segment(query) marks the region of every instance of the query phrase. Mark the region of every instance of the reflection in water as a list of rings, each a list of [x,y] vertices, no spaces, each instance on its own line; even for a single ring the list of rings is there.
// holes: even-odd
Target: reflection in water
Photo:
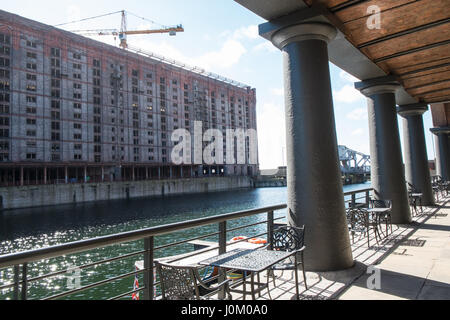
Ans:
[[[0,255],[27,250],[138,229],[238,211],[286,203],[286,188],[260,188],[225,192],[172,196],[161,198],[149,198],[124,201],[126,200],[16,210],[0,213]],[[94,250],[86,253],[47,260],[29,265],[30,275],[42,274],[107,258],[142,250],[142,241],[138,241]],[[82,282],[88,283],[104,280],[106,276],[115,276],[133,270],[135,258],[87,269],[82,271]],[[129,291],[132,280],[128,279],[70,296],[75,299],[102,298]],[[61,290],[67,290],[67,277],[61,276],[30,285],[29,298],[36,298],[54,294]],[[155,240],[156,246],[217,231],[217,225],[188,230],[159,237]],[[156,257],[179,254],[193,248],[184,245],[154,253]],[[236,235],[250,235],[264,231],[266,225],[261,225],[229,234],[230,239]],[[265,220],[266,216],[260,215],[242,219],[236,224],[230,223],[230,227]],[[12,270],[0,271],[0,285],[10,278]],[[371,184],[344,186],[345,191],[366,188]],[[0,295],[0,300],[11,298],[11,291],[5,290]],[[276,212],[275,216],[284,216],[285,211]]]

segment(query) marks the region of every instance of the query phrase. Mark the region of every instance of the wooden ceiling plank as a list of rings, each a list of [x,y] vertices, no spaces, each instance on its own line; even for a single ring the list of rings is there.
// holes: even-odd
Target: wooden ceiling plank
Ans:
[[[416,90],[420,90],[418,91],[425,90],[423,91],[430,90],[429,88],[432,88],[438,86],[444,88],[450,88],[450,78],[446,78],[446,79],[439,80],[434,82],[424,83],[424,84],[411,87],[406,87],[404,88],[409,91]]]
[[[366,1],[355,4],[335,12],[337,6],[329,8],[332,12],[344,23],[348,22],[362,18],[368,18],[371,13],[368,13],[368,8],[373,5],[377,5],[380,9],[382,15],[385,11],[408,4],[413,2],[417,0],[387,0],[383,1],[375,0],[369,0],[371,1]]]
[[[446,58],[445,58],[434,60],[424,62],[414,63],[410,65],[403,66],[396,69],[397,73],[396,74],[400,76],[404,76],[406,75],[424,71],[440,67],[449,63],[450,63],[450,57]],[[380,63],[381,65],[385,63]]]
[[[418,70],[414,72],[407,73],[399,76],[402,80],[406,80],[418,78],[431,75],[450,72],[450,63],[445,64],[431,67],[430,67],[422,71]]]
[[[450,102],[450,94],[448,95],[446,95],[439,97],[428,99],[425,101],[423,101],[429,104],[434,103],[446,102]]]
[[[402,80],[403,85],[406,89],[410,89],[428,85],[435,84],[442,81],[446,81],[450,80],[450,74],[447,72],[443,72],[441,73],[433,74],[417,78]]]
[[[448,0],[423,0],[418,1],[392,9],[381,14],[381,29],[371,29],[367,28],[367,19],[363,18],[357,19],[344,24],[347,34],[351,35],[355,45],[358,46],[364,43],[394,34],[438,21],[450,18],[450,10],[448,10]]]
[[[448,40],[437,43],[430,44],[425,46],[408,50],[396,53],[397,54],[391,54],[393,55],[377,59],[374,59],[374,62],[377,63],[384,61],[390,60],[399,57],[404,56],[418,52],[428,50],[435,48],[444,46],[448,44],[450,44],[450,39]]]
[[[402,52],[427,46],[435,43],[439,43],[450,39],[450,22],[445,24],[439,25],[431,28],[408,34],[402,36],[397,38],[391,39],[362,48],[361,51],[373,60],[382,58]]]
[[[445,59],[450,58],[450,43],[445,45],[441,46],[408,54],[408,55],[399,56],[389,60],[383,61],[378,63],[379,65],[384,63],[388,66],[390,70],[396,74],[401,73],[396,69],[398,69],[416,64]]]
[[[415,97],[419,99],[423,99],[438,98],[445,96],[449,94],[450,94],[450,87],[449,89],[439,90],[438,90],[431,92],[421,93],[413,95]]]

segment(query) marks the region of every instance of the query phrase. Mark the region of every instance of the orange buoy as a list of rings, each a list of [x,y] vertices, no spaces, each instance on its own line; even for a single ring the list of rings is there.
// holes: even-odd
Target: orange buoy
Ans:
[[[247,237],[242,236],[239,236],[232,238],[232,241],[236,241],[243,240],[247,239]]]
[[[267,240],[260,238],[252,238],[248,240],[249,243],[256,244],[266,244],[267,242]]]

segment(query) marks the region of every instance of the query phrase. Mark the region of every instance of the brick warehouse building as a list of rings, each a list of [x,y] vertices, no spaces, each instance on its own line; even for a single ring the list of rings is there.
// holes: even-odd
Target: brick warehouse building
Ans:
[[[184,68],[173,63],[167,63],[144,54],[124,50],[12,14],[0,10],[0,186],[41,184],[136,180],[226,175],[255,175],[258,171],[258,165],[187,165],[177,166],[171,163],[170,155],[173,144],[171,140],[171,131],[183,127],[193,133],[194,121],[202,121],[204,130],[211,128],[223,131],[226,150],[225,129],[256,129],[256,90],[218,76]]]

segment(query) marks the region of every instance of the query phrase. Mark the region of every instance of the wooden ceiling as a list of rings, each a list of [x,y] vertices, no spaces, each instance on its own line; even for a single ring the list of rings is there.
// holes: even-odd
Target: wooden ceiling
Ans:
[[[325,5],[333,17],[341,23],[337,26],[340,30],[353,45],[388,74],[396,75],[408,93],[421,102],[432,103],[450,101],[450,0],[303,0],[307,5],[311,6],[313,2],[318,1]],[[367,9],[373,5],[379,6],[380,11],[380,29],[368,29],[367,22],[372,14]]]

